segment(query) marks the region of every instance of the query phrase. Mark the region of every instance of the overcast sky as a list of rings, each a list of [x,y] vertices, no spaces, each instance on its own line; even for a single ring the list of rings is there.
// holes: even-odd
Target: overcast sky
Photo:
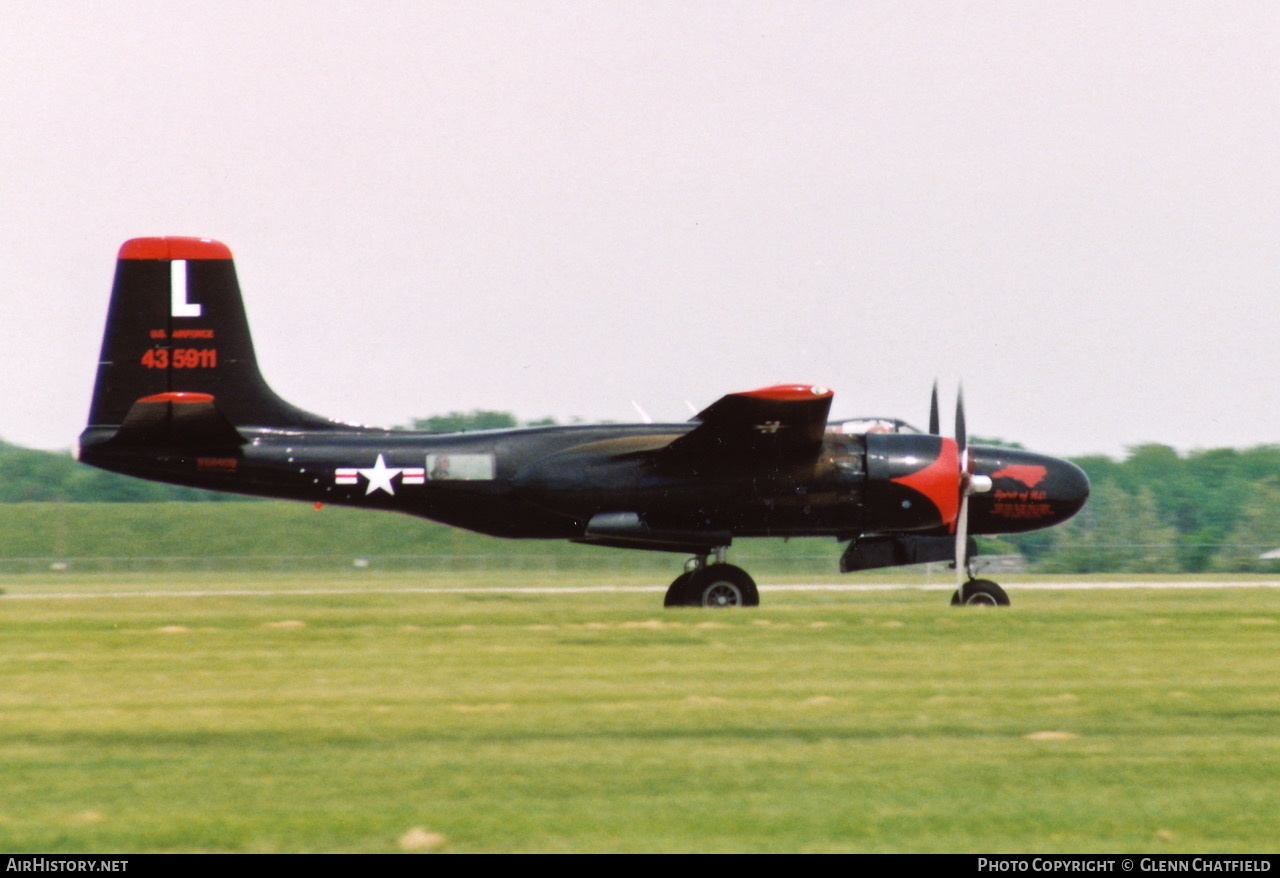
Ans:
[[[725,393],[785,382],[819,383],[837,391],[832,415],[891,415],[924,424],[934,377],[948,398],[963,379],[970,432],[1014,440],[1049,454],[1111,453],[1151,440],[1184,449],[1280,442],[1275,380],[1280,353],[1280,5],[1272,2],[634,2],[73,2],[9,3],[0,32],[0,190],[3,194],[0,439],[41,448],[70,448],[86,417],[117,247],[139,235],[201,235],[225,241],[234,253],[264,375],[293,404],[343,420],[388,425],[450,410],[499,409],[527,418],[636,420],[634,400],[657,420],[682,420]]]

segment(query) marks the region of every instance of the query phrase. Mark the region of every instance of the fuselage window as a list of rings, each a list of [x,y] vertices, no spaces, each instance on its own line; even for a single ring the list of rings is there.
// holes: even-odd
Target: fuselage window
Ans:
[[[433,481],[454,480],[492,480],[495,476],[495,456],[491,454],[440,454],[428,454],[426,459],[428,478]]]

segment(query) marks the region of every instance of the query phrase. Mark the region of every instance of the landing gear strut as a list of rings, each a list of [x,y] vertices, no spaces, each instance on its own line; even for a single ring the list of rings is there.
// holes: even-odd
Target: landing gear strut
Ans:
[[[759,605],[758,589],[752,578],[742,569],[724,562],[725,550],[721,547],[715,550],[715,562],[711,561],[711,555],[695,556],[687,565],[688,569],[673,581],[665,596],[664,607],[701,607],[714,608],[737,607],[753,607]]]

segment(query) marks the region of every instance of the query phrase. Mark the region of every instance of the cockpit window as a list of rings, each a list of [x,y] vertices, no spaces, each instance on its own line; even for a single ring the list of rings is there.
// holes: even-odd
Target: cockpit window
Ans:
[[[900,433],[920,434],[922,431],[900,419],[878,418],[860,418],[856,419],[829,422],[826,431],[843,434]]]

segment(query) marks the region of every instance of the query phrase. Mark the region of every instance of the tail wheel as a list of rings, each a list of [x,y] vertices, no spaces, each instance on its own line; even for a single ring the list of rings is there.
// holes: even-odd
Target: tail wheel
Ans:
[[[973,579],[963,585],[964,599],[961,601],[961,591],[957,590],[952,597],[951,602],[953,606],[965,605],[976,606],[1010,606],[1010,601],[1004,590],[994,582],[989,580]]]
[[[682,587],[686,599],[681,605],[711,608],[752,607],[759,605],[758,589],[752,578],[742,569],[726,563],[714,563],[706,566],[692,573]]]

